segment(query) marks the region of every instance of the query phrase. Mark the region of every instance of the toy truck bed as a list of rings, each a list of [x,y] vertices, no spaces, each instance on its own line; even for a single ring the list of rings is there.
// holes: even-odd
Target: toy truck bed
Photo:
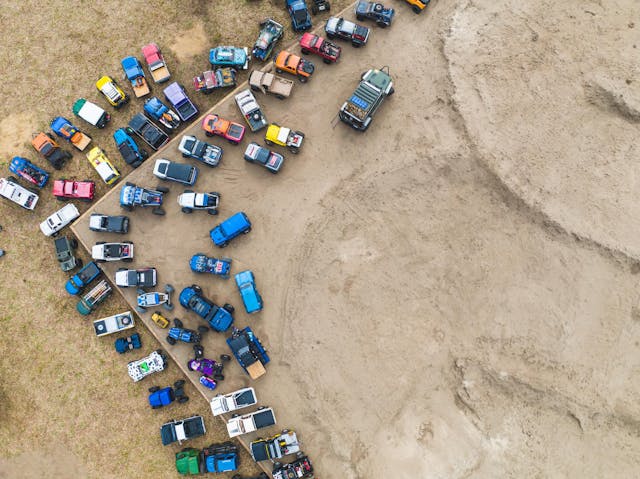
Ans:
[[[293,81],[273,74],[268,72],[258,71],[252,71],[249,79],[249,83],[252,90],[257,91],[261,91],[266,94],[270,93],[280,99],[283,99],[289,97],[293,88],[294,83]]]

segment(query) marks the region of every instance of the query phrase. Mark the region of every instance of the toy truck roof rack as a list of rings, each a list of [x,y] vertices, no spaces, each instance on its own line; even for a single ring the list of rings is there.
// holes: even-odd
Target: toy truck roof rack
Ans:
[[[76,306],[79,313],[83,315],[87,315],[97,308],[98,305],[102,302],[112,293],[112,289],[106,280],[103,279],[93,288],[87,293],[81,297]]]

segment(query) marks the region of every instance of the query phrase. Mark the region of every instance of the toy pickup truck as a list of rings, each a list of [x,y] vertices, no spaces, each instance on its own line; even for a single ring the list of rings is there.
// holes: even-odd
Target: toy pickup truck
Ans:
[[[102,149],[98,147],[93,147],[86,155],[88,160],[102,179],[107,185],[111,185],[119,180],[121,176],[118,170],[113,165]]]
[[[351,41],[353,47],[359,47],[364,45],[367,43],[370,32],[369,28],[359,25],[340,17],[330,17],[327,21],[325,27],[325,31],[329,39],[338,38],[345,40]]]
[[[67,204],[59,210],[50,216],[40,224],[40,228],[45,236],[56,236],[62,228],[63,228],[81,215],[75,205],[71,204]]]
[[[130,135],[125,128],[118,128],[113,135],[114,141],[120,154],[125,162],[132,167],[136,168],[141,165],[144,160],[148,157],[148,152],[139,147],[135,141]]]
[[[212,444],[201,451],[193,448],[185,448],[176,454],[176,469],[180,475],[198,475],[207,472],[212,473],[229,472],[237,470],[239,463],[239,457],[237,451],[237,446],[229,442],[221,444]],[[241,479],[239,475],[234,475],[232,479]]]
[[[360,83],[352,95],[342,106],[339,112],[339,119],[353,128],[359,131],[365,131],[369,126],[377,110],[386,98],[394,93],[393,83],[388,71],[372,69],[364,73]]]
[[[308,81],[314,72],[315,68],[313,63],[283,49],[274,59],[275,72],[279,73],[286,72],[296,76],[301,83],[304,83]]]
[[[93,325],[96,336],[99,337],[129,329],[135,327],[133,315],[130,311],[125,312],[93,321]]]
[[[12,158],[9,167],[10,172],[14,173],[19,177],[40,188],[43,188],[46,184],[49,178],[49,173],[24,158],[16,156]]]
[[[251,230],[251,222],[244,212],[238,212],[225,220],[210,231],[210,237],[216,246],[221,247],[227,246],[230,241],[241,234],[248,234]]]
[[[46,133],[41,132],[34,137],[31,142],[34,149],[50,162],[53,167],[58,170],[62,168],[67,160],[72,158],[72,156],[69,152],[62,150],[52,136]]]
[[[236,78],[237,74],[235,69],[228,67],[224,68],[220,68],[214,71],[210,70],[203,72],[201,75],[194,77],[193,82],[195,90],[208,95],[217,89],[235,86],[237,82]]]
[[[136,57],[128,56],[121,60],[121,65],[127,78],[130,82],[135,95],[138,98],[142,97],[150,93],[150,90],[140,63]]]
[[[166,64],[163,56],[157,44],[151,43],[142,47],[142,52],[154,82],[159,83],[167,81],[170,77],[170,73]]]
[[[181,120],[186,122],[198,114],[198,109],[189,98],[186,94],[184,88],[176,82],[174,82],[165,88],[163,92],[167,100],[176,110]]]
[[[313,53],[318,55],[323,58],[324,63],[329,64],[337,62],[340,57],[341,51],[341,47],[330,42],[320,36],[309,33],[304,33],[299,41],[302,53],[305,54]]]
[[[83,201],[90,201],[94,198],[95,190],[95,182],[91,181],[78,181],[63,179],[59,180],[55,180],[53,184],[52,191],[53,195],[59,200],[77,199]]]
[[[55,117],[52,121],[50,126],[56,135],[68,141],[79,150],[82,151],[90,144],[91,138],[87,135],[83,133],[67,119],[63,117]]]
[[[390,26],[395,13],[394,8],[385,8],[382,4],[371,1],[363,0],[359,0],[355,8],[356,18],[360,21],[367,19],[375,21],[377,25],[383,28]]]
[[[302,451],[298,451],[296,458],[292,463],[283,464],[279,462],[275,462],[273,467],[272,474],[272,479],[290,479],[294,478],[299,479],[312,479],[314,476],[314,469],[311,461]]]
[[[154,150],[157,150],[166,144],[169,140],[168,135],[155,125],[142,113],[137,113],[129,122],[128,127],[126,130],[127,133],[134,133],[137,135]]]
[[[293,81],[264,71],[255,70],[251,72],[248,81],[252,91],[260,91],[265,94],[272,94],[279,99],[284,99],[290,96],[294,83]]]
[[[405,2],[411,5],[412,9],[415,14],[420,14],[426,7],[430,2],[430,0],[405,0]]]
[[[261,407],[256,411],[245,415],[233,417],[227,421],[227,428],[230,438],[256,431],[263,428],[271,426],[276,424],[276,420],[274,412],[272,408]]]
[[[232,335],[226,341],[241,367],[246,371],[252,379],[256,379],[265,374],[266,370],[264,366],[270,361],[270,359],[260,340],[255,336],[249,326],[241,330],[234,328]]]
[[[161,434],[162,444],[165,445],[171,444],[177,441],[180,445],[184,441],[204,435],[206,430],[203,418],[200,416],[194,416],[178,421],[173,420],[162,425],[160,430]]]
[[[257,102],[254,96],[248,88],[235,95],[235,100],[237,105],[250,128],[254,132],[258,131],[267,126],[267,121],[265,116]]]
[[[203,296],[201,287],[197,285],[192,285],[183,289],[180,294],[179,299],[180,304],[186,309],[192,311],[208,323],[212,329],[219,332],[223,332],[230,328],[234,319],[232,315],[234,311],[233,306],[226,304],[222,307],[218,306],[208,299]]]
[[[224,119],[215,114],[207,114],[202,121],[202,128],[204,131],[206,136],[211,137],[215,135],[221,136],[231,143],[236,145],[240,143],[245,134],[245,127],[241,124]]]
[[[249,270],[248,270],[235,274],[235,281],[244,304],[246,312],[250,314],[257,312],[263,309],[263,301],[257,290],[253,273]]]
[[[230,46],[218,46],[218,47],[211,49],[209,55],[209,61],[214,68],[227,67],[235,67],[243,69],[247,69],[250,58],[247,47],[241,48]]]
[[[128,232],[129,224],[129,218],[126,216],[111,216],[98,213],[91,213],[89,220],[89,229],[92,231],[117,233],[124,234]]]
[[[104,128],[112,117],[102,108],[94,103],[80,97],[73,105],[72,110],[74,114],[88,123],[98,128]]]
[[[77,295],[89,284],[103,272],[95,262],[92,261],[87,264],[66,282],[65,289],[70,295]]]
[[[227,413],[253,405],[257,403],[257,397],[254,388],[248,387],[223,395],[217,395],[211,399],[210,404],[213,415],[216,416]]]
[[[87,293],[81,297],[76,306],[78,312],[83,315],[88,315],[97,308],[97,306],[105,300],[113,292],[111,287],[104,278],[93,288]]]
[[[284,456],[300,452],[300,444],[294,431],[284,429],[281,433],[267,439],[259,438],[250,443],[250,452],[255,462],[269,460],[279,459]]]
[[[298,131],[294,131],[289,128],[282,127],[275,123],[269,125],[265,137],[265,143],[270,146],[276,145],[286,147],[292,154],[298,154],[301,146],[305,137],[304,133]]]
[[[23,187],[17,183],[17,179],[11,177],[7,178],[0,178],[0,196],[5,198],[28,210],[33,210],[38,202],[39,198],[38,194]]]

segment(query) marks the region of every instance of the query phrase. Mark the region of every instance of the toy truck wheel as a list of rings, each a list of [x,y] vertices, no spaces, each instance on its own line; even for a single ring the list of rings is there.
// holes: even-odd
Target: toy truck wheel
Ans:
[[[361,15],[356,15],[357,20],[361,21],[365,20],[365,17]]]
[[[222,354],[221,353],[220,358],[222,362],[227,362],[231,361],[231,356],[226,354]]]
[[[306,83],[308,79],[307,77],[303,76],[298,76],[298,80],[302,83]]]
[[[196,285],[192,285],[192,288],[196,293],[201,294],[202,292],[202,288],[200,286]]]
[[[167,342],[171,345],[175,345],[176,344],[176,340],[172,337],[168,336],[167,338]]]
[[[135,308],[137,312],[141,314],[146,313],[146,309],[140,306],[136,306],[136,308]]]
[[[395,92],[394,88],[392,86],[391,89],[390,89],[388,94],[386,95],[388,96],[392,96]]]
[[[236,310],[235,309],[232,305],[227,303],[227,304],[224,305],[224,309],[225,309],[231,313],[232,313]]]
[[[187,402],[188,400],[189,402],[189,397],[187,396],[182,396],[176,400],[180,403],[182,404]]]
[[[260,406],[256,409],[258,410],[262,410],[266,408],[266,406]]]
[[[252,87],[250,87],[252,91],[256,91],[256,92],[260,90],[257,86],[253,85],[250,86]]]
[[[132,211],[133,209],[132,205],[130,205],[120,204],[121,208],[127,211]]]
[[[178,389],[183,387],[185,384],[185,380],[182,380],[182,379],[175,382],[174,383],[174,388]]]
[[[204,355],[204,349],[202,345],[198,344],[197,344],[193,346],[193,347],[195,358],[196,359],[201,359]]]
[[[330,33],[326,32],[327,38],[330,39],[334,39],[335,37],[336,36],[332,33]]]
[[[299,152],[299,148],[295,147],[291,146],[293,147],[289,147],[288,150],[293,154],[298,154]]]
[[[228,242],[225,242],[219,245],[220,248],[225,248],[228,244]]]
[[[174,309],[174,308],[173,304],[169,303],[164,303],[163,306],[165,309],[170,311]]]
[[[241,476],[236,474],[237,475],[232,476],[232,479],[241,479]]]
[[[131,186],[135,187],[136,185],[130,182],[126,182],[125,185],[126,186]]]
[[[208,212],[208,214],[213,215],[218,215],[218,210],[216,209],[211,209],[207,210]]]
[[[164,210],[160,207],[156,207],[152,209],[152,212],[154,215],[163,216],[166,214]]]
[[[215,375],[214,373],[214,379],[217,381],[221,381],[225,379],[224,375],[220,373],[216,373]]]
[[[296,456],[298,459],[302,459],[300,458],[304,457],[304,453],[302,451],[298,451],[296,454]]]
[[[207,131],[205,131],[205,135],[208,137],[213,137],[214,135],[214,133]]]
[[[190,214],[194,211],[190,208],[186,207],[183,207],[182,206],[181,211],[186,214]]]
[[[210,330],[209,329],[208,327],[203,325],[199,325],[197,329],[199,333],[205,333]]]
[[[307,49],[303,48],[302,50],[301,48],[301,53],[305,55],[307,55],[311,52]]]
[[[282,467],[282,463],[279,462],[275,462],[273,465],[274,470],[276,470]]]
[[[179,328],[183,328],[183,322],[177,317],[173,319],[173,324],[174,322],[175,327]]]
[[[76,266],[74,267],[79,268],[83,266],[83,260],[80,258],[76,258]]]
[[[154,393],[160,390],[160,387],[158,386],[152,386],[154,387],[150,387],[148,390],[149,393]]]
[[[133,258],[123,258],[122,261],[125,262],[129,263],[133,261]]]
[[[70,241],[70,245],[72,249],[77,249],[78,245],[78,241],[75,238]]]
[[[358,48],[362,45],[358,42],[354,42],[356,41],[352,42],[352,45],[354,48]]]
[[[275,69],[276,73],[283,73],[283,70],[277,67]]]
[[[331,60],[325,58],[324,60],[323,58],[323,62],[326,64],[330,64],[332,63]]]
[[[265,139],[265,144],[269,146],[273,146],[275,144],[270,140]]]
[[[168,283],[165,287],[165,291],[167,294],[171,294],[174,290],[173,286],[169,284]]]
[[[416,5],[415,4],[412,8],[412,9],[415,14],[419,14],[423,11]]]
[[[387,24],[383,22],[377,22],[378,26],[381,28],[386,28],[387,26]]]
[[[243,233],[243,234],[247,234],[251,232],[251,227],[247,228]]]
[[[164,186],[158,186],[156,189],[156,191],[163,193],[167,193],[169,192],[169,188]]]

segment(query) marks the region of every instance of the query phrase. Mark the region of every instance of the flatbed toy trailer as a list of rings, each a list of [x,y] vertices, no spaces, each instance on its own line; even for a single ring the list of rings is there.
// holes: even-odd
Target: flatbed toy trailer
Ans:
[[[253,91],[260,91],[265,94],[272,93],[277,99],[283,99],[289,97],[293,88],[294,83],[292,80],[281,77],[271,73],[255,70],[251,72],[249,79],[249,85]]]
[[[76,307],[79,313],[83,315],[88,315],[97,308],[97,306],[105,300],[112,292],[111,286],[103,278],[96,286],[83,296],[80,299]]]

